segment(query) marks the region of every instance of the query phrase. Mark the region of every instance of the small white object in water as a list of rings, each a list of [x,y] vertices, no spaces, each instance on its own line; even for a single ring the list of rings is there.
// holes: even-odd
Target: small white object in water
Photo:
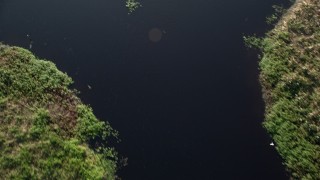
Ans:
[[[27,37],[29,41],[29,49],[32,49],[32,45],[33,43],[32,39],[31,39],[29,34],[27,34]]]
[[[91,90],[92,88],[90,85],[86,85],[89,87],[87,88]]]
[[[274,146],[274,143],[272,142],[271,141],[270,146]]]

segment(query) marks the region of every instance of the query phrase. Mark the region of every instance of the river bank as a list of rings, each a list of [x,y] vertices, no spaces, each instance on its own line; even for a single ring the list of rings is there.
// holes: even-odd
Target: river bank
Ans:
[[[77,96],[76,91],[68,89],[72,83],[72,79],[57,69],[55,65],[51,62],[38,59],[29,51],[25,49],[17,47],[11,47],[6,45],[0,44],[0,154],[0,172],[3,179],[115,179],[117,156],[115,150],[108,145],[106,140],[113,136],[116,136],[117,132],[112,129],[108,123],[100,121],[95,117],[90,107],[83,104]],[[106,143],[93,143],[97,137],[101,138]]]
[[[259,64],[261,70],[260,79],[263,89],[263,94],[266,105],[264,125],[274,140],[276,149],[282,157],[287,168],[293,179],[319,179],[320,175],[320,125],[319,121],[320,115],[320,63],[320,27],[319,18],[320,2],[317,0],[298,0],[280,20],[272,31],[268,32],[266,36],[261,42],[262,58]]]

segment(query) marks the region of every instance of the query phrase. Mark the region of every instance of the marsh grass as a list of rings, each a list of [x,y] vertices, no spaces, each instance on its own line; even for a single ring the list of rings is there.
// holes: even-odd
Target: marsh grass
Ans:
[[[117,159],[117,153],[108,143],[109,138],[117,136],[117,132],[111,128],[108,123],[98,120],[94,115],[90,107],[82,104],[74,91],[68,88],[73,80],[64,73],[60,72],[52,62],[40,60],[27,50],[17,47],[11,47],[0,44],[0,158],[0,170],[1,178],[8,179],[116,179],[115,175]],[[90,146],[90,142],[99,137],[102,141],[95,146]]]
[[[295,5],[291,8],[289,12],[282,17],[273,30],[266,34],[266,38],[249,37],[245,37],[245,41],[248,47],[260,48],[261,52],[261,60],[259,64],[261,72],[260,79],[263,89],[263,95],[266,106],[264,126],[275,141],[276,147],[293,179],[320,179],[320,72],[320,0],[297,0]]]

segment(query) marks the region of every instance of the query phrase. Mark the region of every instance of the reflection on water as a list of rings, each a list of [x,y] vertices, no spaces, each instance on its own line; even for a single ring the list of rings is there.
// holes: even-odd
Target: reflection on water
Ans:
[[[150,30],[148,34],[149,40],[153,42],[159,42],[161,40],[163,32],[159,29],[158,28],[154,28]]]

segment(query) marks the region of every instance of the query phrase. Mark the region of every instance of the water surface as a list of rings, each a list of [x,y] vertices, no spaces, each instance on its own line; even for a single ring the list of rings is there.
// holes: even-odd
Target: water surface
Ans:
[[[280,2],[276,0],[159,0],[140,1],[144,6],[131,15],[127,15],[124,0],[0,0],[0,40],[11,45],[29,47],[28,33],[33,40],[32,50],[37,56],[55,61],[59,69],[67,72],[75,81],[75,87],[81,91],[81,96],[85,103],[91,104],[98,118],[109,121],[113,127],[119,131],[122,142],[116,146],[120,154],[129,158],[129,165],[118,172],[123,179],[151,180],[157,179],[287,179],[281,160],[274,149],[268,145],[271,141],[261,125],[263,118],[263,106],[258,79],[257,59],[255,54],[245,49],[242,40],[243,34],[264,33],[268,28],[264,23],[265,17],[272,12],[271,6]]]

